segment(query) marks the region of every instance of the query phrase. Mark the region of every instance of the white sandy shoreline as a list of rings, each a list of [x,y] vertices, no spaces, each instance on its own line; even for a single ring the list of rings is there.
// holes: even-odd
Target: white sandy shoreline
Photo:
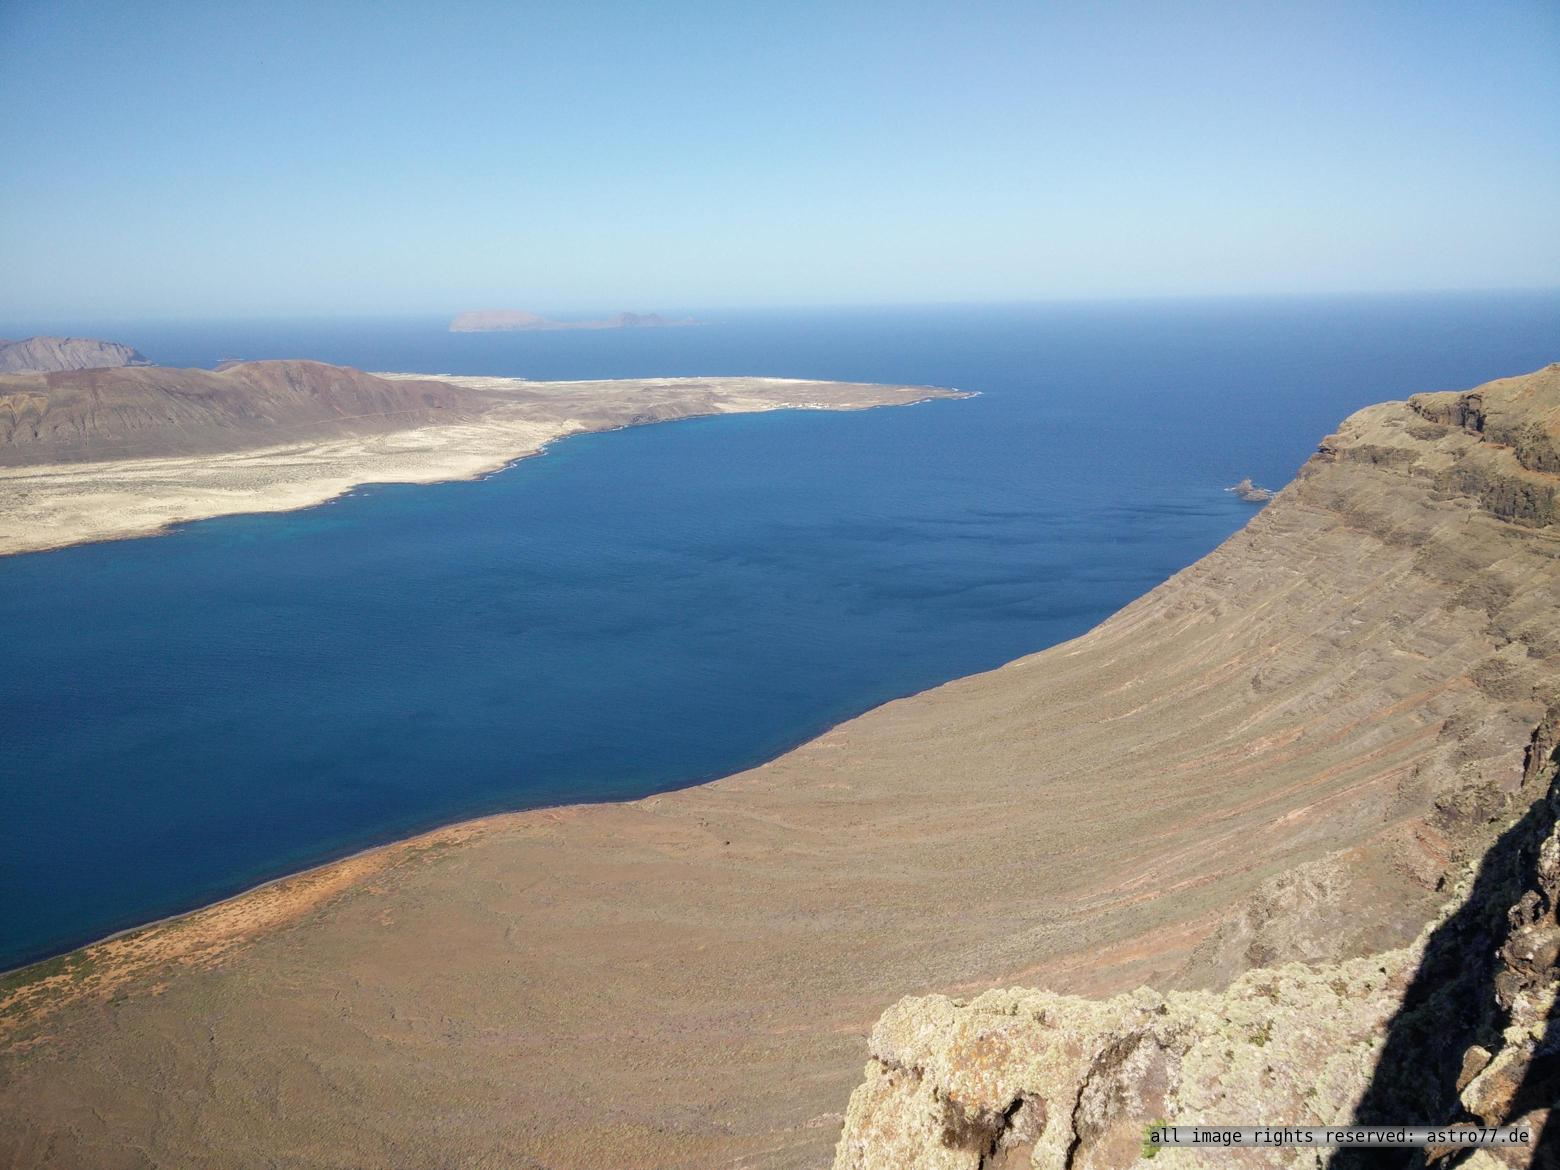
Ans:
[[[0,468],[0,556],[42,551],[83,543],[159,535],[179,524],[222,516],[294,510],[323,504],[364,486],[379,483],[422,484],[475,479],[498,472],[570,435],[705,415],[787,409],[861,409],[957,395],[946,390],[763,378],[683,378],[539,383],[505,378],[442,376],[436,379],[489,394],[496,404],[474,421],[224,453]],[[379,377],[429,379],[429,375],[382,373]]]

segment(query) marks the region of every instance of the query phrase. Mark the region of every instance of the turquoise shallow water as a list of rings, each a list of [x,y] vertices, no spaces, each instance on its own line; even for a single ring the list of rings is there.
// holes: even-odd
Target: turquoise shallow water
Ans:
[[[451,336],[429,320],[94,326],[170,364],[208,364],[227,356],[309,356],[371,368],[573,377],[742,372],[941,384],[982,391],[979,399],[846,414],[797,412],[700,420],[572,439],[479,483],[371,486],[321,509],[189,524],[171,536],[0,559],[0,966],[26,961],[386,839],[476,813],[581,800],[629,798],[746,768],[874,705],[1074,636],[1212,548],[1252,514],[1222,488],[1244,475],[1281,484],[1339,418],[1371,401],[1523,371],[1560,357],[1560,296],[1504,296],[718,315],[706,328],[635,333]]]

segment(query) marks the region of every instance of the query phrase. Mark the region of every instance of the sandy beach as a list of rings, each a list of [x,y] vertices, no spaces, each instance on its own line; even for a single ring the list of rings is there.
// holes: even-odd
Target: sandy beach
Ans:
[[[93,541],[152,535],[178,523],[225,515],[289,510],[317,505],[367,483],[424,483],[471,478],[491,473],[568,435],[706,415],[796,408],[842,410],[906,404],[957,394],[942,389],[741,377],[560,382],[546,383],[504,378],[440,376],[437,380],[482,394],[492,405],[473,421],[200,455],[0,467],[0,555],[29,552]],[[381,378],[429,380],[428,374],[380,374]]]

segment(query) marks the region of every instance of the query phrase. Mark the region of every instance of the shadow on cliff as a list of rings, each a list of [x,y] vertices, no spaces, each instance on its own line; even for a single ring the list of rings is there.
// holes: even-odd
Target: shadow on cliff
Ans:
[[[1422,959],[1393,1018],[1379,1060],[1352,1119],[1356,1125],[1482,1124],[1460,1101],[1465,1065],[1470,1047],[1478,1045],[1490,1053],[1499,1053],[1510,1014],[1500,993],[1512,977],[1501,951],[1512,929],[1510,911],[1523,892],[1537,887],[1539,847],[1554,829],[1560,797],[1560,746],[1536,733],[1526,772],[1539,781],[1538,797],[1519,820],[1499,836],[1484,855],[1466,901],[1430,936]],[[1492,1122],[1502,1125],[1560,1099],[1560,1025],[1552,1019],[1533,1059]],[[1472,1152],[1460,1151],[1428,1164],[1424,1150],[1338,1149],[1328,1162],[1329,1170],[1459,1166]],[[1530,1166],[1560,1168],[1560,1108],[1555,1108],[1539,1136]]]

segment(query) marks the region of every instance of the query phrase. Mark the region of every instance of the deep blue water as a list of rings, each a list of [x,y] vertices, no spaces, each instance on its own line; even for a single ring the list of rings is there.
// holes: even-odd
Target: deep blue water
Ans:
[[[316,510],[205,521],[167,535],[0,560],[0,967],[26,961],[407,832],[487,811],[646,794],[746,768],[874,705],[1074,636],[1209,550],[1252,514],[1222,488],[1244,475],[1279,486],[1341,417],[1368,402],[1530,370],[1560,356],[1560,294],[719,314],[705,328],[615,333],[450,336],[436,320],[160,324],[9,323],[0,336],[45,328],[124,339],[166,364],[210,364],[223,357],[305,356],[377,369],[564,377],[746,373],[940,384],[981,391],[981,398],[875,411],[723,417],[574,438],[479,483],[374,486]]]

